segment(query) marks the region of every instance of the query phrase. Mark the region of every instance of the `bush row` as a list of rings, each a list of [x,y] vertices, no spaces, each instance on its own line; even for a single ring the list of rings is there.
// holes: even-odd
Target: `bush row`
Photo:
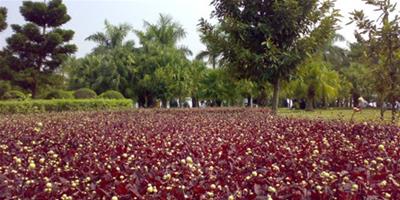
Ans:
[[[125,98],[121,93],[117,91],[111,90],[104,92],[98,96],[97,96],[96,92],[88,88],[83,88],[75,91],[71,91],[55,90],[47,94],[46,99],[93,99],[97,98],[106,99],[123,99]]]
[[[88,88],[84,88],[74,91],[57,90],[53,90],[49,92],[40,98],[47,99],[93,99],[97,98],[106,99],[123,99],[125,98],[120,92],[112,90],[106,91],[102,93],[98,96],[95,91],[92,90]],[[22,92],[17,90],[12,90],[9,88],[2,88],[0,85],[0,99],[3,100],[24,100],[29,98],[30,97],[26,95]]]
[[[81,100],[73,99],[55,99],[51,100],[38,100],[16,101],[0,101],[0,113],[3,114],[25,113],[46,112],[78,111],[103,110],[125,109],[129,108],[133,108],[133,101],[129,99],[79,99]]]

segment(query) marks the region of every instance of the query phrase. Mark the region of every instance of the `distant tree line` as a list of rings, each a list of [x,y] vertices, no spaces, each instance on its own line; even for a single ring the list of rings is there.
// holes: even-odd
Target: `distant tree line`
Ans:
[[[344,41],[344,37],[337,34],[340,11],[334,8],[334,1],[304,0],[271,1],[255,0],[213,0],[212,4],[215,8],[212,15],[218,23],[213,24],[201,18],[198,26],[201,40],[207,48],[196,55],[180,43],[187,35],[182,26],[170,16],[161,14],[156,23],[145,21],[143,29],[139,30],[128,24],[114,25],[105,20],[104,31],[87,36],[87,41],[96,42],[96,46],[89,54],[81,58],[72,57],[78,47],[70,43],[75,31],[59,28],[70,20],[66,7],[61,0],[52,0],[47,2],[25,1],[19,10],[27,23],[23,25],[10,25],[14,33],[6,39],[7,45],[0,53],[0,97],[10,90],[17,90],[30,95],[34,98],[42,98],[51,91],[76,90],[83,88],[89,88],[98,94],[108,91],[117,91],[127,98],[133,99],[142,107],[153,107],[170,104],[183,107],[187,98],[191,97],[193,106],[198,107],[200,102],[206,102],[211,106],[243,106],[243,100],[247,99],[248,105],[271,106],[274,112],[287,98],[295,100],[294,108],[302,108],[310,111],[317,108],[357,106],[359,96],[376,103],[381,107],[382,115],[388,107],[392,108],[393,120],[396,119],[396,104],[399,100],[399,66],[400,61],[399,18],[395,15],[396,5],[387,0],[371,1],[365,0],[365,3],[376,7],[383,15],[377,20],[368,19],[362,11],[354,11],[350,20],[357,25],[358,30],[356,34],[357,42],[350,45],[349,49],[344,49],[335,45],[337,41]],[[6,20],[7,12],[6,8],[0,8],[0,30],[4,30],[7,26]],[[132,32],[138,37],[137,42],[128,36]]]

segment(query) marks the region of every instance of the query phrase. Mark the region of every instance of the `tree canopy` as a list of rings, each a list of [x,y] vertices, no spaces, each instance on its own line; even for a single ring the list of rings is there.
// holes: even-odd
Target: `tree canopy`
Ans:
[[[133,99],[142,107],[149,108],[159,106],[187,106],[188,97],[192,98],[192,105],[229,106],[247,105],[272,106],[274,112],[279,105],[289,104],[286,98],[291,98],[300,103],[297,107],[310,109],[331,106],[357,106],[358,98],[362,96],[370,102],[377,101],[384,112],[385,105],[390,102],[392,109],[399,99],[400,61],[399,17],[395,15],[396,5],[387,0],[371,1],[365,0],[365,3],[376,7],[381,16],[374,20],[368,19],[362,11],[353,11],[351,19],[359,27],[356,34],[357,42],[350,44],[349,50],[335,45],[337,41],[344,41],[344,37],[337,34],[339,13],[334,7],[335,0],[288,0],[276,1],[254,0],[213,0],[211,4],[215,8],[211,15],[215,23],[200,18],[198,26],[201,41],[205,46],[204,50],[193,56],[189,48],[181,44],[187,33],[183,26],[169,15],[161,14],[156,22],[144,21],[143,29],[137,29],[128,23],[113,24],[104,19],[104,30],[88,35],[85,40],[97,44],[90,53],[80,58],[72,57],[77,47],[70,43],[74,35],[74,31],[61,28],[72,18],[68,15],[66,7],[61,0],[23,1],[20,12],[27,23],[10,25],[14,33],[6,40],[7,46],[0,51],[0,99],[10,90],[17,90],[25,93],[31,93],[36,99],[61,94],[72,94],[72,90],[87,88],[99,94],[109,91],[120,92],[124,97]],[[0,7],[0,31],[6,28],[7,9]]]
[[[75,31],[59,28],[71,19],[67,13],[67,9],[61,0],[52,0],[47,3],[39,2],[25,1],[20,9],[21,14],[28,23],[22,26],[14,24],[10,26],[15,33],[7,40],[7,46],[5,50],[7,62],[13,76],[8,78],[16,84],[28,89],[35,98],[40,85],[47,84],[51,84],[51,75],[63,62],[70,55],[76,51],[76,46],[68,43],[73,37]]]
[[[221,49],[222,59],[226,66],[232,69],[238,77],[250,78],[257,81],[267,80],[274,85],[273,111],[277,110],[279,91],[279,80],[288,78],[295,67],[304,60],[307,54],[323,44],[332,37],[335,31],[338,14],[337,10],[333,9],[333,1],[325,1],[322,3],[316,0],[299,0],[277,1],[251,0],[229,1],[231,0],[213,0],[212,5],[216,6],[212,16],[218,20],[219,24],[215,26],[202,19],[200,23],[200,28],[203,34],[207,36],[210,43],[216,43]],[[223,31],[221,34],[213,34],[218,27]]]
[[[7,9],[3,7],[0,7],[0,32],[6,29],[7,27],[7,21],[6,23],[7,15]]]
[[[395,107],[396,103],[399,99],[400,86],[400,66],[400,18],[396,13],[398,12],[396,3],[393,3],[389,0],[382,0],[376,1],[364,0],[365,3],[375,7],[380,14],[379,19],[370,19],[361,11],[356,10],[352,14],[351,23],[356,23],[358,30],[355,35],[359,43],[363,46],[365,63],[371,68],[374,75],[373,77],[375,84],[375,88],[379,95],[379,100],[381,103],[381,117],[383,118],[384,104],[385,100],[391,103],[392,111],[392,121],[396,121],[396,111]]]
[[[98,32],[87,37],[86,40],[95,42],[99,45],[92,51],[95,53],[104,53],[104,51],[110,50],[125,46],[126,47],[132,47],[133,49],[134,43],[133,39],[126,42],[124,42],[129,32],[132,31],[132,27],[128,24],[126,24],[126,23],[115,26],[111,24],[110,24],[106,19],[104,23],[105,25],[105,32]]]

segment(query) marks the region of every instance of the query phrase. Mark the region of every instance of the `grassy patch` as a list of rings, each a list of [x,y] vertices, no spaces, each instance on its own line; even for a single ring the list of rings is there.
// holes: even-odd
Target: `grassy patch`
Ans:
[[[280,116],[299,118],[313,119],[330,120],[337,120],[350,121],[354,110],[348,109],[319,109],[312,112],[307,112],[303,110],[298,110],[280,109],[279,112]],[[380,111],[377,109],[366,109],[359,113],[355,113],[354,118],[354,122],[364,122],[387,123],[391,123],[391,112],[385,112],[385,120],[382,122],[380,119]]]

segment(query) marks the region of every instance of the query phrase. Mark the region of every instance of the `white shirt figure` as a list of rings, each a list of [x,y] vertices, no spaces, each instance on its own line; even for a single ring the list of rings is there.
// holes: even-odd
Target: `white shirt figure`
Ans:
[[[368,103],[363,97],[359,97],[358,100],[358,107],[364,109],[362,108],[366,108],[368,104]]]

